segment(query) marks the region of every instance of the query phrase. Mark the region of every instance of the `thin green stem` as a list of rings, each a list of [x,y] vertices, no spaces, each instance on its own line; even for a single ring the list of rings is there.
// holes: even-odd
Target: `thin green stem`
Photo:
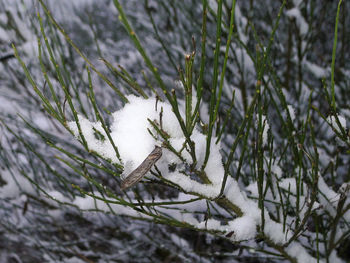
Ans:
[[[206,145],[206,149],[204,161],[202,166],[202,170],[204,170],[207,164],[209,158],[210,152],[210,147],[211,143],[214,124],[216,120],[215,111],[215,107],[217,98],[216,98],[218,78],[219,58],[221,42],[222,12],[222,6],[223,2],[222,0],[218,0],[217,14],[216,43],[214,54],[213,76],[212,83],[210,91],[211,95],[210,105],[209,108],[210,112],[208,129]]]
[[[339,17],[340,13],[340,8],[342,1],[343,0],[339,0],[337,10],[335,25],[334,34],[333,49],[332,53],[331,72],[331,87],[332,103],[331,105],[332,107],[333,112],[336,116],[336,109],[335,90],[335,66],[336,50],[337,46],[338,30]]]

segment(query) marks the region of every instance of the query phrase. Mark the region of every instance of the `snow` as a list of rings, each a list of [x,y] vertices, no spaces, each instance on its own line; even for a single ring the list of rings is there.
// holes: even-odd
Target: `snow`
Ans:
[[[48,210],[47,211],[48,215],[49,215],[54,218],[58,220],[62,220],[63,215],[64,217],[64,212],[60,209],[50,209]]]
[[[286,11],[286,15],[291,18],[295,18],[297,26],[298,26],[300,34],[303,36],[308,32],[309,28],[309,27],[306,21],[302,15],[301,14],[300,10],[296,7],[293,8]]]
[[[209,0],[208,3],[210,8],[213,9],[214,12],[217,13],[217,7],[218,9],[217,1],[213,0]]]
[[[340,126],[344,129],[346,128],[346,119],[343,117],[339,115],[337,116],[340,124],[341,125],[339,126],[335,116],[331,116],[327,117],[328,124],[329,122],[330,124],[337,132],[341,133],[341,129]]]
[[[236,205],[240,208],[244,215],[248,215],[254,219],[257,225],[258,224],[259,224],[261,219],[260,210],[257,203],[247,198],[246,194],[240,190],[237,181],[230,177],[228,177],[224,193],[226,198],[232,203]]]
[[[180,247],[190,247],[187,241],[187,240],[184,239],[174,234],[172,234],[171,233],[170,238],[174,244],[175,244]]]
[[[304,263],[324,262],[322,260],[318,261],[314,258],[310,256],[307,252],[304,247],[303,247],[298,243],[295,242],[286,248],[286,252],[291,256],[297,259],[297,262]]]
[[[33,116],[33,124],[34,124],[41,129],[46,131],[50,131],[51,130],[51,126],[49,122],[47,120],[43,115],[38,115],[40,114]]]
[[[249,38],[248,37],[246,33],[245,33],[248,21],[246,17],[244,17],[240,9],[239,5],[236,4],[235,9],[235,20],[237,27],[237,31],[241,41],[245,44],[247,44]]]
[[[329,262],[336,263],[343,263],[344,261],[340,259],[337,255],[337,251],[335,250],[333,250],[330,255],[329,260]]]
[[[319,195],[318,193],[319,200],[325,210],[329,212],[331,215],[335,216],[336,214],[336,207],[337,207],[340,196],[340,194],[339,194],[334,191],[329,187],[321,176],[320,176],[318,181]]]
[[[5,24],[9,23],[8,22],[8,17],[5,13],[1,13],[3,14],[0,14],[0,23]]]
[[[346,196],[348,196],[350,193],[350,183],[343,183],[339,189],[339,193],[341,193],[345,195]]]
[[[7,32],[1,27],[0,28],[0,42],[8,42],[10,41],[10,37],[9,39]]]
[[[177,185],[182,188],[185,192],[194,193],[204,196],[209,199],[217,197],[219,195],[221,187],[221,184],[203,184],[194,180],[191,179],[187,176],[178,172],[171,172],[173,173],[163,174],[163,175],[166,179]]]
[[[287,191],[291,191],[289,192],[295,195],[297,194],[297,182],[296,178],[283,178],[279,184],[280,188],[281,188]],[[305,189],[307,189],[305,183],[303,183],[302,187]]]
[[[4,96],[5,97],[0,97],[0,110],[2,113],[11,114],[15,114],[19,112],[20,112],[18,105],[15,102],[8,99]],[[2,85],[1,88],[4,88],[5,91],[5,89]],[[1,95],[3,95],[2,93]]]
[[[74,256],[75,257],[68,258],[70,259],[66,258],[65,261],[67,263],[82,263],[87,262],[79,258]]]
[[[48,193],[48,194],[52,200],[51,199],[50,202],[51,204],[55,205],[55,202],[53,200],[56,200],[60,202],[65,202],[66,200],[66,199],[63,195],[63,194],[58,191],[54,190],[49,192]]]
[[[163,108],[162,128],[172,138],[178,138],[182,136],[182,132],[179,124],[171,108],[170,104],[159,102],[156,110],[156,99],[154,98],[147,100],[133,96],[129,96],[128,99],[131,102],[122,109],[113,114],[114,121],[111,127],[111,135],[117,146],[124,164],[129,162],[133,171],[147,156],[154,148],[156,142],[153,137],[149,134],[147,128],[151,130],[153,134],[157,134],[152,127],[148,120],[160,122],[160,116],[161,108]]]
[[[313,73],[317,78],[321,79],[327,76],[327,70],[316,64],[309,61],[303,61],[303,63],[311,73]]]
[[[292,105],[289,105],[287,106],[290,117],[292,121],[292,123],[295,119],[295,111]]]
[[[0,198],[16,198],[18,197],[23,193],[35,194],[35,190],[32,185],[28,180],[28,179],[23,176],[14,176],[9,170],[5,170],[1,172],[0,178],[6,182],[6,184],[5,185],[0,187]]]
[[[213,219],[209,219],[205,221],[204,221],[199,224],[198,223],[198,228],[202,229],[215,230],[220,229],[221,225],[220,221]]]
[[[147,218],[147,216],[143,215],[129,207],[117,204],[109,203],[109,204],[102,200],[97,199],[90,196],[85,196],[87,197],[76,197],[73,203],[75,205],[79,207],[80,209],[85,210],[95,210],[95,209],[107,212],[113,212],[114,214],[130,216],[132,217]],[[94,193],[95,197],[96,196],[102,197],[99,193]]]
[[[242,216],[244,217],[239,217],[235,219],[228,222],[228,224],[223,225],[220,221],[213,219],[209,219],[198,224],[197,227],[200,229],[214,230],[221,231],[226,235],[230,234],[229,239],[235,242],[239,242],[245,240],[253,239],[256,235],[257,232],[256,227],[256,223],[251,217],[247,216]]]
[[[82,134],[86,141],[89,149],[98,153],[103,157],[110,160],[114,163],[117,163],[118,161],[117,157],[111,144],[108,140],[107,134],[105,132],[100,122],[91,122],[84,117],[78,114],[78,118]],[[79,130],[76,122],[69,122],[67,124],[76,137],[80,139]],[[94,129],[98,131],[98,132],[104,136],[104,140],[100,140],[95,137],[95,133]]]
[[[93,192],[91,196],[86,196],[84,197],[80,196],[76,196],[72,202],[60,192],[55,190],[51,190],[53,191],[48,191],[49,198],[45,201],[53,205],[57,205],[55,201],[62,202],[67,202],[71,203],[79,208],[79,209],[84,211],[89,210],[97,210],[107,212],[113,212],[113,214],[122,215],[141,218],[149,218],[148,216],[143,214],[136,211],[130,207],[117,204],[111,202],[115,202],[115,200],[111,200],[105,199],[106,201],[97,198],[104,198],[99,192]],[[53,212],[54,217],[60,215]]]
[[[250,185],[243,190],[246,182],[242,180],[238,182],[229,176],[225,189],[223,197],[240,209],[242,213],[241,218],[226,212],[213,201],[205,199],[210,198],[216,198],[221,189],[224,170],[220,142],[217,146],[212,140],[211,153],[205,172],[211,182],[210,184],[205,184],[192,179],[189,175],[185,175],[184,172],[188,173],[192,158],[187,149],[182,150],[182,155],[185,163],[169,150],[163,148],[163,157],[156,164],[164,178],[182,188],[186,193],[179,193],[179,196],[168,200],[160,198],[156,193],[153,200],[147,192],[140,192],[143,202],[175,202],[170,205],[156,205],[154,210],[161,216],[168,216],[180,222],[184,222],[196,227],[223,231],[223,235],[233,241],[240,241],[249,240],[249,245],[253,248],[257,245],[253,239],[256,235],[257,228],[261,223],[261,212],[254,197],[259,196],[256,182],[249,181],[253,176],[249,177],[251,172],[250,168],[243,162],[242,173],[246,174]],[[157,101],[153,98],[146,100],[130,96],[130,102],[121,109],[111,115],[111,124],[108,128],[120,154],[120,159],[117,155],[100,123],[82,116],[78,117],[83,133],[87,141],[88,148],[114,163],[123,165],[125,175],[136,168],[153,149],[155,145],[162,145],[162,140],[149,123],[147,119],[156,120],[160,124],[160,109],[163,109],[163,128],[170,137],[169,141],[176,150],[182,149],[186,141],[169,104],[159,102],[156,110]],[[285,159],[278,156],[278,148],[283,139],[272,128],[269,135],[275,137],[274,142],[277,150],[271,158],[272,162],[271,170],[276,176],[272,176],[272,189],[267,188],[266,199],[266,217],[264,230],[267,239],[278,244],[283,244],[292,234],[293,224],[291,223],[294,215],[287,215],[285,232],[282,224],[272,221],[268,215],[281,215],[283,212],[272,210],[280,207],[278,203],[272,205],[267,201],[284,202],[288,195],[279,196],[274,187],[277,179],[282,189],[291,191],[288,206],[295,206],[296,182],[293,171],[289,167],[290,163],[281,169]],[[243,73],[238,72],[236,63],[231,63],[230,73],[225,80],[224,88],[230,95],[235,88],[237,101],[232,114],[233,120],[239,124],[240,116],[244,112],[241,92],[245,86],[248,92],[247,97],[248,103],[251,102],[250,87],[250,82],[257,78],[250,76],[255,74],[254,64],[246,50],[233,42],[230,57],[236,57]],[[57,201],[71,203],[83,210],[93,210],[97,209],[108,213],[112,211],[117,214],[130,216],[138,218],[146,217],[129,208],[118,204],[108,203],[89,196],[77,196],[73,199],[68,199],[66,194],[61,187],[57,187],[61,192],[55,190],[49,191],[43,188],[53,198],[48,200],[60,209],[51,209],[46,213],[59,221],[66,222],[64,217],[65,209],[57,205]],[[0,196],[5,199],[4,204],[9,205],[7,198],[25,197],[24,193],[29,193],[34,190],[28,180],[21,176],[18,171],[8,172],[1,171],[1,177],[6,183],[0,187]],[[100,45],[103,54],[120,63],[130,65],[138,64],[143,65],[140,61],[141,56],[133,48],[129,49],[129,45],[124,45],[122,49],[124,52],[123,56],[118,56],[116,50],[120,49],[121,44],[115,48],[113,39],[101,35],[103,40]],[[19,111],[30,113],[30,121],[43,130],[53,132],[52,128],[41,114],[36,115],[31,111],[20,105],[19,110],[15,106],[20,104],[3,91],[4,96],[0,100],[0,110],[4,114],[14,114]],[[322,205],[317,211],[324,209],[329,211],[328,215],[335,215],[341,192],[349,186],[345,185],[337,192],[327,185],[321,177],[318,186],[321,192],[318,197]],[[30,63],[34,63],[33,57],[37,57],[36,40],[33,30],[22,23],[15,17],[14,23],[24,30],[24,42],[18,44],[19,51]],[[301,96],[296,101],[291,91],[286,97],[286,101],[295,105],[298,115],[298,119],[302,120],[305,112],[302,108],[307,107],[311,87],[316,90],[318,86],[307,78],[302,80]],[[296,257],[299,262],[310,262],[315,261],[305,252],[308,251],[315,255],[313,247],[306,242],[304,236],[300,235],[287,250],[288,254]],[[245,44],[250,43],[251,33],[245,15],[250,16],[248,9],[241,9],[237,5],[236,12],[236,28],[239,38]],[[61,10],[67,9],[72,14],[73,8],[84,9],[89,13],[89,7],[93,1],[89,0],[69,1],[65,0],[61,4],[66,6],[58,9],[51,8],[63,20],[73,20],[75,26],[81,24],[81,20],[68,15],[63,18]],[[287,15],[294,17],[301,35],[305,36],[308,31],[308,26],[300,11],[308,13],[308,6],[301,0],[293,0],[295,8],[287,11]],[[206,136],[196,128],[190,138],[194,141],[197,160],[197,170],[203,164],[206,142]],[[303,67],[317,78],[322,78],[329,74],[329,68],[324,68],[305,59],[301,62]],[[339,117],[340,125],[335,120],[335,116],[330,116],[328,120],[336,131],[341,131],[339,126],[346,128],[346,118],[349,119],[350,113],[345,114],[339,107]],[[327,165],[332,158],[333,150],[329,151],[319,148],[320,168],[324,168],[323,164]],[[269,115],[263,119],[264,126],[263,133],[263,142],[266,146],[268,135],[269,125],[275,124],[275,120]],[[207,201],[216,208],[211,211],[223,217],[214,217],[204,222],[204,214],[207,210]],[[9,39],[14,38],[15,34],[11,29],[7,31],[0,28],[0,39],[7,43]],[[44,174],[44,181],[48,183],[43,186],[54,190],[57,185],[55,180],[51,179],[49,175]],[[17,159],[13,161],[24,168],[31,164],[37,165],[34,161],[29,163],[20,155],[16,155]],[[144,38],[146,47],[161,46],[150,36]],[[347,169],[346,162],[342,166],[342,157],[336,172],[337,182],[341,182],[342,173],[337,173],[342,169]],[[295,121],[295,111],[292,105],[288,105],[288,109],[283,113],[283,117],[289,114],[292,120]],[[69,127],[77,138],[81,139],[76,122],[70,122]],[[187,245],[181,238],[169,234],[169,239],[180,246]],[[227,147],[235,138],[235,132],[224,135],[226,141],[223,147]],[[81,29],[85,32],[88,39],[94,37],[88,25],[80,25]],[[204,199],[184,204],[176,204],[176,201],[186,201],[199,195]],[[171,51],[183,52],[183,48],[179,44],[172,42]],[[107,108],[111,105],[118,106],[118,102],[100,98]],[[127,201],[134,202],[139,201],[130,190]],[[7,24],[7,15],[0,14],[0,23]],[[239,145],[235,154],[236,162],[242,150],[241,144]],[[74,178],[74,182],[84,186],[84,178]],[[338,262],[335,251],[328,260],[332,262]],[[299,196],[301,205],[310,201],[304,196]],[[176,170],[172,172],[168,169],[168,164],[176,164]],[[307,228],[304,232],[307,237],[313,238],[313,234]],[[84,47],[84,51],[91,57],[95,57],[93,52]],[[306,41],[302,41],[302,52],[306,48],[310,48]],[[337,231],[336,240],[342,234],[340,223]],[[218,1],[210,0],[209,4],[215,9]],[[208,123],[208,115],[206,112],[201,118],[204,122]],[[180,111],[183,117],[184,102],[180,100]],[[141,15],[132,10],[135,14],[134,20],[142,19]],[[90,212],[83,215],[102,215],[103,213]],[[344,221],[349,220],[349,212],[343,215]],[[268,166],[269,156],[267,156],[263,166]],[[302,218],[307,205],[299,212]],[[171,77],[162,75],[162,78],[173,81]],[[252,196],[246,197],[247,190],[251,190]],[[106,27],[100,27],[97,31],[107,31]],[[115,13],[115,8],[112,1],[108,1]],[[54,56],[58,58],[60,54],[54,49]],[[237,88],[233,85],[239,85],[242,75],[242,86]],[[28,131],[22,131],[26,135],[34,137]],[[306,188],[303,184],[305,195],[310,195]],[[71,258],[71,262],[78,262],[79,258]],[[208,23],[208,33],[213,32],[209,26],[213,23]],[[31,213],[32,206],[30,205],[26,216]],[[316,57],[311,54],[305,53],[311,59]],[[153,138],[149,133],[148,129],[157,137]],[[21,207],[7,211],[20,211]],[[157,52],[149,50],[152,57]],[[322,64],[327,65],[327,55]],[[104,89],[96,82],[96,88]],[[98,193],[93,192],[90,194],[101,197]],[[98,139],[98,133],[105,139]],[[270,30],[270,26],[266,26],[265,31]],[[297,51],[293,47],[292,56]],[[278,75],[282,71],[276,67]],[[275,191],[275,196],[271,195],[271,190]],[[329,132],[333,135],[332,129],[328,127]],[[64,172],[64,169],[57,169],[58,172]],[[143,18],[145,24],[151,24]],[[76,32],[72,31],[70,35],[74,36]],[[38,153],[43,153],[42,149],[38,149]],[[54,164],[53,168],[62,168]],[[141,230],[138,237],[143,237]],[[51,7],[58,6],[52,2]],[[17,150],[17,145],[13,144],[14,149]],[[9,61],[14,64],[16,59]],[[5,0],[5,2],[11,3],[11,0]],[[210,50],[212,43],[208,42]],[[281,44],[280,49],[286,48]],[[62,52],[63,57],[68,53]],[[25,0],[29,4],[32,0]],[[27,4],[20,4],[21,8]],[[299,58],[292,58],[294,62]],[[319,124],[315,118],[315,125]],[[322,147],[317,140],[318,147]],[[265,75],[264,80],[269,81]],[[283,18],[280,23],[285,23]],[[37,79],[37,74],[32,74]],[[319,251],[322,256],[324,251]],[[305,83],[309,83],[309,89]],[[139,76],[132,71],[133,75]],[[159,65],[156,59],[155,64]],[[52,154],[51,150],[47,155]],[[322,250],[322,243],[319,248]],[[154,9],[158,6],[154,4]],[[275,43],[277,48],[279,43]],[[2,69],[6,70],[2,64]],[[231,167],[235,171],[236,167]],[[173,34],[176,37],[175,30]],[[38,109],[37,105],[33,106]]]
[[[276,164],[272,164],[271,167],[271,172],[273,172],[276,176],[277,178],[281,178],[282,176],[282,171],[281,167]]]
[[[264,228],[264,233],[268,236],[270,240],[276,244],[280,244],[281,245],[285,243],[291,236],[291,233],[288,233],[287,236],[283,230],[283,225],[279,223],[270,220],[266,222]]]
[[[243,71],[245,75],[247,78],[250,77],[255,76],[255,68],[254,63],[251,58],[248,54],[246,50],[238,46],[237,45],[234,49],[234,51],[236,54],[237,59],[238,63],[240,63],[243,69]]]
[[[234,233],[231,238],[235,241],[247,240],[251,239],[255,237],[257,233],[255,220],[252,217],[248,216],[243,216],[229,222],[230,230],[234,232]]]
[[[183,146],[186,140],[176,117],[169,103],[157,102],[155,98],[144,99],[132,95],[128,97],[129,103],[119,110],[112,114],[113,120],[110,129],[110,134],[114,142],[118,149],[122,163],[124,166],[124,174],[128,174],[139,166],[144,159],[146,158],[156,145],[161,146],[162,139],[160,137],[151,125],[148,120],[155,121],[162,124],[162,129],[170,136],[169,140],[173,148],[179,151]],[[203,184],[193,180],[189,177],[178,171],[168,172],[168,164],[179,164],[180,167],[183,162],[175,154],[164,148],[162,158],[157,162],[164,178],[178,185],[187,192],[193,192],[211,198],[216,197],[220,192],[224,171],[221,158],[220,149],[220,144],[215,144],[213,139],[211,146],[211,153],[207,164],[204,171],[212,184]],[[79,115],[79,121],[83,136],[85,137],[89,149],[98,153],[103,157],[110,160],[114,163],[120,163],[109,140],[100,122],[91,122],[85,118]],[[195,143],[195,148],[198,170],[202,165],[205,157],[206,141],[206,136],[195,129],[190,139]],[[76,122],[68,122],[68,126],[76,137],[80,139],[79,131]],[[182,156],[189,164],[192,160],[190,154],[187,149],[182,152]],[[105,139],[103,140],[96,138],[94,129],[99,131]],[[148,131],[149,129],[157,137],[157,141]],[[162,122],[159,115],[162,110]],[[180,113],[184,116],[183,112]]]
[[[124,169],[124,174],[128,173],[136,168],[148,155],[156,145],[160,146],[162,141],[147,119],[160,123],[160,113],[162,108],[162,129],[170,136],[169,141],[175,150],[180,151],[186,140],[170,104],[162,102],[157,102],[155,98],[145,99],[134,96],[128,96],[129,103],[119,110],[112,114],[113,120],[110,129],[110,134],[118,149]],[[210,184],[205,184],[192,179],[187,175],[183,173],[184,165],[182,160],[172,152],[164,148],[162,156],[156,165],[165,179],[177,185],[186,192],[206,197],[208,199],[215,198],[219,195],[222,185],[224,170],[220,149],[220,143],[215,145],[213,137],[208,161],[204,170]],[[172,211],[171,216],[176,219],[203,228],[220,230],[226,232],[235,232],[230,238],[237,241],[251,239],[256,235],[256,226],[261,222],[260,211],[256,202],[248,199],[245,193],[241,191],[237,183],[233,178],[229,177],[224,191],[225,197],[242,211],[243,216],[235,219],[222,226],[219,221],[212,219],[199,223],[197,219],[191,214]],[[107,137],[99,122],[92,122],[79,115],[80,126],[89,148],[115,163],[120,162],[115,156],[109,140],[100,140],[95,137],[93,129],[98,130],[105,138]],[[197,169],[200,169],[204,161],[206,145],[206,136],[195,128],[190,138],[194,142],[197,161]],[[83,209],[96,209],[106,211],[110,209],[105,202],[88,197],[77,197],[73,203]],[[110,204],[115,212],[123,214],[138,213],[128,208],[120,205]],[[192,159],[186,147],[181,153],[182,157],[186,162],[191,163]],[[70,122],[69,126],[76,137],[80,138],[76,122]],[[168,163],[177,164],[176,170],[169,172]],[[264,115],[264,132],[269,129]],[[148,129],[157,137],[150,136]],[[180,114],[184,115],[180,107]]]
[[[270,127],[267,120],[265,115],[262,115],[263,132],[262,136],[263,144],[265,147],[268,143],[268,131]]]

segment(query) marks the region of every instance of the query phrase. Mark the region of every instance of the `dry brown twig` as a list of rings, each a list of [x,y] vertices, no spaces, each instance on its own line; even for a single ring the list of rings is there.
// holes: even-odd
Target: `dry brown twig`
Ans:
[[[162,155],[162,148],[158,146],[155,146],[155,148],[146,158],[141,164],[124,179],[121,184],[121,189],[124,190],[131,187],[139,182],[150,170],[155,163],[159,160]]]

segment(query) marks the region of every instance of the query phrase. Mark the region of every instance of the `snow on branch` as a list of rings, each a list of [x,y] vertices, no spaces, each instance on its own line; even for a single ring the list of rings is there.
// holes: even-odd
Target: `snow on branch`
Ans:
[[[195,146],[196,163],[194,163],[185,137],[177,119],[173,112],[170,104],[159,101],[155,98],[145,99],[134,96],[127,96],[129,103],[123,108],[113,113],[113,120],[110,127],[110,134],[120,154],[121,163],[116,157],[111,143],[107,140],[104,130],[99,122],[91,122],[81,116],[79,118],[82,133],[90,150],[95,152],[114,163],[122,164],[124,168],[123,176],[128,175],[140,165],[155,147],[163,147],[162,154],[154,165],[156,169],[154,173],[148,172],[146,177],[153,180],[162,180],[166,183],[179,188],[190,198],[196,195],[204,199],[218,201],[219,207],[225,202],[230,205],[236,207],[236,215],[225,223],[213,218],[195,217],[180,204],[167,207],[160,206],[154,209],[163,215],[185,223],[196,229],[216,232],[235,242],[253,239],[257,236],[257,230],[262,224],[261,212],[257,202],[247,197],[246,192],[241,190],[236,180],[229,177],[226,183],[223,196],[219,196],[224,176],[224,169],[219,144],[211,143],[209,161],[202,172],[201,167],[204,160],[207,139],[196,127],[190,137]],[[264,233],[268,239],[278,246],[284,246],[293,235],[293,231],[274,221],[266,213],[264,225]],[[313,260],[302,245],[294,242],[286,249],[286,253],[298,258],[304,262],[312,262]],[[103,210],[113,209],[117,214],[136,215],[131,212],[133,208],[123,206],[119,208],[115,205],[111,208],[104,205],[102,201],[98,201],[98,207]],[[93,197],[75,199],[74,204],[85,209],[94,206]],[[280,188],[295,194],[295,185],[293,180],[285,179],[280,182]],[[70,122],[68,125],[78,139],[81,139],[79,133],[76,122]],[[178,202],[174,199],[168,200],[159,199],[152,202]],[[204,213],[206,208],[201,204],[196,211]],[[257,190],[251,185],[249,189],[257,194]],[[149,216],[138,213],[139,218],[144,218]],[[295,203],[295,198],[290,198]],[[181,110],[182,117],[185,114]],[[132,203],[138,200],[131,200]],[[302,200],[306,201],[305,196]]]

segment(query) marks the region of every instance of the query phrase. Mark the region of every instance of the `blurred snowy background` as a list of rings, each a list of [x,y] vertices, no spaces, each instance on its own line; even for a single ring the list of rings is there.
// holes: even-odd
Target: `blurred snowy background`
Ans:
[[[63,195],[74,196],[67,185],[74,184],[87,187],[85,180],[56,158],[59,152],[41,140],[38,130],[51,139],[57,147],[64,146],[72,152],[89,158],[76,141],[45,112],[39,99],[28,81],[20,64],[15,57],[11,45],[15,44],[21,58],[44,93],[49,88],[43,77],[38,57],[38,38],[42,39],[37,12],[40,12],[45,30],[54,53],[65,66],[65,75],[69,75],[72,95],[83,114],[90,117],[94,113],[83,95],[89,89],[85,62],[48,21],[38,2],[34,0],[0,0],[0,136],[0,262],[281,262],[282,258],[268,253],[269,249],[259,244],[259,240],[251,240],[238,244],[207,234],[95,211],[82,211],[75,206],[62,204],[53,200]],[[330,79],[334,24],[338,1],[293,0],[287,3],[272,48],[270,62],[283,89],[295,127],[301,126],[308,112],[309,100],[326,116],[331,112],[326,102],[322,79]],[[121,80],[116,79],[100,59],[105,58],[115,65],[120,64],[142,87],[147,85],[143,74],[150,75],[142,58],[134,47],[118,18],[118,12],[111,0],[53,0],[46,2],[54,17],[80,49],[99,70],[115,82],[116,86],[124,93],[130,93]],[[175,80],[179,79],[177,67],[184,64],[184,54],[193,50],[192,36],[199,52],[201,31],[202,7],[197,1],[145,0],[126,0],[121,2],[137,34],[168,87],[176,88]],[[237,1],[235,21],[236,29],[224,84],[221,114],[229,107],[233,90],[237,99],[232,114],[237,124],[244,119],[245,110],[255,90],[256,74],[253,62],[246,49],[255,54],[256,44],[250,23],[254,24],[256,32],[263,41],[267,41],[282,1],[273,0],[262,1]],[[337,141],[331,129],[322,118],[313,115],[320,161],[320,171],[328,186],[335,190],[350,179],[349,156],[341,142]],[[337,109],[343,125],[349,123],[350,117],[350,51],[349,3],[344,1],[340,16],[336,69],[336,79]],[[278,166],[281,173],[294,172],[290,153],[283,154],[286,139],[282,135],[282,126],[277,116],[286,112],[276,112],[274,106],[269,107],[267,119],[276,144],[276,156],[284,156]],[[99,78],[92,74],[97,102],[109,112],[119,110],[122,104],[116,93]],[[215,17],[216,1],[210,0],[209,5],[207,32],[207,48],[214,51],[216,27]],[[227,127],[223,136],[223,156],[227,156],[227,146],[231,144],[239,127],[232,122]],[[350,260],[350,242],[347,234],[338,249],[339,260]],[[243,164],[240,184],[247,187],[250,183],[249,174],[253,168],[248,162]],[[117,182],[96,168],[96,176],[112,189],[117,189]],[[53,72],[46,72],[58,94],[62,99],[64,95]],[[208,52],[206,73],[212,73],[213,52]],[[227,23],[231,1],[224,1],[224,16]],[[205,74],[204,87],[210,86],[211,74]],[[239,145],[237,152],[237,164],[243,146]],[[204,101],[209,101],[209,93],[204,90]],[[45,56],[42,61],[48,64],[49,58]],[[151,85],[156,83],[150,78]],[[106,162],[105,167],[112,166]]]

